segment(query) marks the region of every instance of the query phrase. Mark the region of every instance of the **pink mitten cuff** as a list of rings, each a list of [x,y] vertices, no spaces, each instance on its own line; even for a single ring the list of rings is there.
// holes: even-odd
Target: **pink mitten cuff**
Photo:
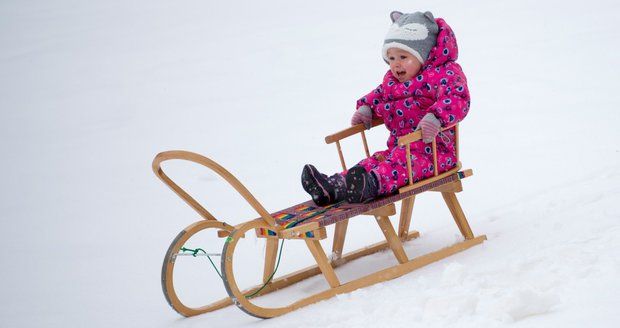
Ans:
[[[366,129],[370,129],[372,126],[372,111],[369,106],[364,105],[364,106],[359,107],[353,115],[351,119],[351,125],[355,125],[363,123]]]
[[[425,143],[429,143],[433,141],[438,134],[441,128],[441,124],[439,120],[435,117],[433,113],[427,113],[418,124],[418,128],[422,128],[422,138]]]

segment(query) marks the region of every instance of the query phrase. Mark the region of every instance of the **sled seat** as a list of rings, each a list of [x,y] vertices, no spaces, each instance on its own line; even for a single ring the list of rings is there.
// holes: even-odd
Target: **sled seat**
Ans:
[[[296,227],[295,232],[299,233],[304,232],[306,238],[314,238],[313,230],[327,226],[365,213],[372,214],[373,211],[423,192],[428,191],[453,182],[458,181],[471,175],[471,170],[459,171],[461,165],[457,165],[457,167],[439,176],[426,179],[419,182],[413,185],[414,187],[404,192],[386,196],[379,198],[367,203],[360,203],[352,204],[344,201],[322,207],[317,205],[312,201],[307,201],[276,212],[271,214],[279,226],[285,229],[290,229]],[[269,235],[274,237],[278,236],[277,231],[261,228],[259,235],[265,237]],[[308,230],[302,229],[301,226],[307,226]],[[298,235],[290,237],[305,237]]]

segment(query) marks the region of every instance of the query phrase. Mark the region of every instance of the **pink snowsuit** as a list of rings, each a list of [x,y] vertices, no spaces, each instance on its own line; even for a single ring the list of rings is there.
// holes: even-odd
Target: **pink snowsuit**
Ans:
[[[366,105],[372,109],[374,118],[382,118],[390,134],[387,144],[388,149],[376,152],[370,157],[359,162],[368,172],[374,171],[379,180],[379,196],[392,193],[408,183],[408,173],[406,163],[406,148],[397,146],[397,138],[416,130],[418,124],[426,113],[433,113],[441,123],[442,128],[461,121],[467,114],[470,107],[470,98],[466,79],[459,64],[455,62],[458,56],[458,50],[454,33],[443,19],[439,18],[435,20],[439,28],[436,45],[431,50],[428,57],[417,76],[401,84],[388,69],[381,85],[357,101],[357,108]],[[427,144],[420,140],[410,144],[414,182],[432,176],[434,172],[431,143]],[[444,132],[449,141],[436,137],[439,172],[444,172],[456,166],[457,162],[454,139],[455,135],[454,128]]]

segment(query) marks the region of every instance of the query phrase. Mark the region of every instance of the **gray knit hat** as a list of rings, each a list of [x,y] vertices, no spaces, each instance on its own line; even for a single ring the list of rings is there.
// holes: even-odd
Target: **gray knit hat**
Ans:
[[[431,49],[435,46],[438,32],[438,26],[431,12],[417,12],[409,14],[405,14],[395,11],[390,14],[393,23],[388,32],[385,38],[382,52],[383,58],[387,63],[387,50],[390,48],[398,48],[406,51],[410,53],[418,59],[420,63],[424,63],[428,57]]]

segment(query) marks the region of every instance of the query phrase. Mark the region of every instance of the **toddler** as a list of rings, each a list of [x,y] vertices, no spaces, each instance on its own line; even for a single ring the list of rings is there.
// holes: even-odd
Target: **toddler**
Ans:
[[[383,58],[389,66],[381,84],[368,94],[357,100],[357,108],[351,119],[351,125],[364,124],[369,130],[373,118],[381,118],[390,133],[386,150],[376,152],[347,171],[329,176],[321,173],[311,164],[304,165],[301,178],[304,190],[310,194],[317,205],[322,206],[346,200],[351,203],[363,203],[395,192],[401,187],[409,183],[405,148],[397,145],[398,138],[421,128],[423,139],[410,144],[413,176],[414,182],[432,176],[434,172],[431,141],[437,139],[438,172],[442,173],[457,166],[454,128],[439,133],[439,129],[459,123],[467,115],[470,105],[470,98],[466,80],[461,68],[456,62],[458,51],[454,33],[442,18],[435,19],[430,12],[405,14],[393,11],[390,15],[393,22],[385,38],[382,51]]]

